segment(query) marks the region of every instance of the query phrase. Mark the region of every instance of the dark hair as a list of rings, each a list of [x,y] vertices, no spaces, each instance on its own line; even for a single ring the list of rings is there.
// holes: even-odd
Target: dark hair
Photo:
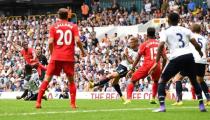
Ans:
[[[170,25],[177,25],[179,21],[180,18],[178,14],[173,12],[172,14],[171,12],[168,16],[168,21]]]
[[[58,10],[59,18],[64,20],[68,18],[68,10],[65,8],[61,8]]]
[[[147,36],[150,38],[155,38],[155,28],[153,27],[149,27],[147,30]]]
[[[36,49],[38,47],[42,48],[41,47],[40,45],[36,45],[35,48]]]

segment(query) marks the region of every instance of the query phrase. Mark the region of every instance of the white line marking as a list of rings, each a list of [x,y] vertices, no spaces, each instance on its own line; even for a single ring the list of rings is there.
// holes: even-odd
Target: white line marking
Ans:
[[[41,112],[36,112],[20,113],[4,113],[0,114],[0,118],[2,116],[21,116],[32,115],[47,114],[59,114],[66,113],[64,114],[69,113],[89,113],[104,112],[110,112],[125,111],[137,111],[152,110],[156,108],[128,108],[126,109],[103,109],[99,110],[101,109],[95,110],[84,110],[68,111],[57,111]],[[175,107],[171,108],[167,108],[167,110],[170,109],[193,109],[197,108],[198,110],[198,107]]]

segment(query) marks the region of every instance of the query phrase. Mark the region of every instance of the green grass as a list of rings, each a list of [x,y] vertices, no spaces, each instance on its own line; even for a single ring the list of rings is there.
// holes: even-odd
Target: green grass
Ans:
[[[204,113],[199,112],[197,105],[197,102],[193,101],[184,101],[184,106],[171,106],[172,101],[167,101],[167,113],[151,113],[152,109],[157,108],[159,105],[153,105],[149,104],[148,100],[133,100],[131,104],[125,105],[124,106],[120,100],[77,100],[77,104],[79,107],[75,112],[70,109],[68,100],[53,100],[43,101],[42,109],[38,110],[34,108],[35,102],[33,101],[29,102],[20,100],[21,101],[11,100],[0,100],[0,120],[199,120],[210,120],[210,112]],[[208,111],[210,111],[210,107],[207,107]]]

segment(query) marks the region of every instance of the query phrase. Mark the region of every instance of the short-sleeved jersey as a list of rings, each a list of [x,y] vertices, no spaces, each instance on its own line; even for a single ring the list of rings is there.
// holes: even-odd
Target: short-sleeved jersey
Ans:
[[[170,58],[169,59],[171,60],[179,56],[187,54],[192,53],[191,50],[191,49],[189,45],[190,39],[193,38],[193,33],[188,29],[181,26],[170,26],[170,27],[163,31],[161,31],[160,36],[160,41],[161,41],[165,42],[168,47],[170,55],[169,54]]]
[[[27,64],[30,64],[31,63],[31,59],[33,59],[33,53],[34,49],[32,48],[28,48],[27,50],[23,49],[20,51],[21,54],[24,58]]]
[[[127,48],[128,49],[128,56],[132,58],[132,60],[135,60],[136,57],[138,53],[132,49],[131,48]],[[127,67],[128,70],[131,69],[132,66],[132,64],[129,63],[129,61],[127,59],[123,59],[120,64],[124,66]],[[125,49],[123,54],[125,53]],[[126,48],[125,48],[126,49]]]
[[[75,47],[75,42],[74,38],[79,35],[78,30],[78,29],[77,25],[69,22],[65,20],[61,20],[57,22],[50,27],[50,35],[49,37],[54,39],[53,46],[53,51],[51,56],[51,60],[64,61],[72,61],[73,63],[74,59]]]
[[[208,42],[207,44],[207,39],[202,36],[199,34],[195,34],[197,33],[193,34],[193,38],[195,38],[195,39],[200,46],[201,46],[201,50],[203,54],[202,59],[198,52],[192,44],[190,44],[190,46],[192,50],[195,61],[195,63],[206,64],[207,64],[206,52],[207,46]]]
[[[159,41],[155,39],[150,39],[146,41],[139,46],[139,49],[138,54],[144,57],[144,63],[142,64],[147,64],[154,63],[155,59],[156,61],[157,49],[159,45]],[[163,54],[165,54],[165,50],[164,49]]]

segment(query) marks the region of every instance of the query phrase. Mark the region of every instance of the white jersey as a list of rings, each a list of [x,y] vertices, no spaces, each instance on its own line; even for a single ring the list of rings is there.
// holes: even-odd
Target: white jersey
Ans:
[[[128,56],[132,58],[132,60],[135,60],[136,56],[137,58],[138,53],[133,50],[134,49],[127,48],[128,50]],[[128,59],[123,59],[120,64],[128,68],[126,69],[129,70],[130,70],[132,66],[132,64],[128,63],[130,62],[126,60]],[[125,52],[126,47],[124,50],[123,56]]]
[[[33,75],[29,76],[29,79],[28,77],[29,80],[25,80],[24,83],[24,89],[28,89],[30,91],[34,94],[38,93],[39,81],[39,75],[37,71],[33,73],[31,74]]]
[[[175,58],[180,56],[183,55],[187,54],[192,53],[191,50],[190,45],[189,47],[190,39],[193,38],[193,33],[188,29],[181,26],[170,26],[168,29],[164,30],[160,33],[160,41],[161,41],[165,42],[169,49],[170,56],[169,60],[175,59]]]
[[[203,54],[202,59],[198,52],[192,44],[190,44],[190,46],[192,50],[195,61],[195,63],[206,64],[207,64],[206,52],[207,46],[208,42],[207,44],[207,39],[206,39],[202,36],[199,34],[194,34],[193,36],[199,45],[201,46],[201,50]]]

